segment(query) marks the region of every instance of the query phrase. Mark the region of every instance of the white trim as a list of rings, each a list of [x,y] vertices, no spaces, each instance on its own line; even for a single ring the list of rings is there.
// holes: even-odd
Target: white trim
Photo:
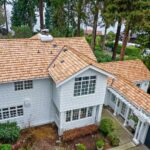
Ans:
[[[109,87],[110,88],[107,88],[109,91],[115,95],[116,95],[117,99],[118,98],[123,102],[130,108],[132,109],[134,114],[142,121],[146,122],[150,124],[150,117],[148,116],[143,112],[142,111],[140,108],[136,107],[125,99],[125,98],[118,93],[113,89]]]
[[[74,74],[63,81],[57,84],[56,85],[57,88],[63,84],[67,82],[78,75],[89,69],[92,69],[106,76],[113,78],[115,78],[115,76],[109,73],[98,68],[91,65],[90,65],[86,67]]]

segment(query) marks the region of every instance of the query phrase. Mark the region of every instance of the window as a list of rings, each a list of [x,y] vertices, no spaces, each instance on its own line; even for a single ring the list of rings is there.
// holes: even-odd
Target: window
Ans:
[[[87,116],[90,117],[92,116],[93,108],[94,107],[90,107],[88,108],[88,112]]]
[[[25,89],[29,89],[33,88],[33,85],[32,80],[27,80],[29,81],[24,81],[24,87]]]
[[[111,100],[113,103],[116,103],[116,97],[113,93],[112,95]]]
[[[67,111],[66,114],[66,122],[71,121],[71,111]]]
[[[88,117],[91,117],[93,112],[93,107],[86,107],[88,108],[84,108],[72,110],[66,111],[66,122],[73,121],[71,120],[76,120]]]
[[[4,108],[0,109],[0,120],[5,119],[12,118],[20,116],[23,116],[23,105],[19,105],[21,106],[16,106]]]
[[[79,116],[79,109],[75,109],[74,111],[73,109],[73,116],[72,120],[78,120]]]
[[[96,81],[96,76],[92,76],[88,77],[90,76],[87,76],[83,77],[75,78],[74,92],[74,96],[78,96],[83,95],[91,94],[95,93]]]
[[[15,91],[19,90],[23,90],[23,81],[21,81],[13,83],[15,84]]]
[[[33,81],[32,80],[28,80],[26,81],[22,81],[16,82],[14,83],[15,91],[26,89],[30,89],[33,88]]]
[[[140,89],[141,85],[140,82],[138,85],[137,83],[137,87],[139,87]]]
[[[86,117],[87,108],[86,110],[86,108],[82,108],[80,113],[80,117],[81,119]]]

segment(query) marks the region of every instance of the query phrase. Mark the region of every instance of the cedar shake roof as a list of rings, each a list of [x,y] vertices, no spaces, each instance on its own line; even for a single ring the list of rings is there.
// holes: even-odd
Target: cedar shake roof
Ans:
[[[131,81],[131,82],[135,82],[147,80],[150,80],[150,72],[147,68],[143,63],[141,60],[128,60],[126,61],[119,61],[113,62],[103,63],[103,68],[104,66],[106,70],[107,69],[110,72],[114,74],[120,75],[121,76]]]
[[[131,82],[121,77],[117,77],[116,79],[109,78],[108,82],[108,86],[114,89],[115,90],[124,97],[130,102],[136,106],[142,108],[146,111],[150,113],[150,95],[146,93],[142,90],[136,86]]]
[[[38,39],[4,39],[0,40],[0,83],[2,83],[20,80],[26,80],[36,78],[42,78],[49,77],[48,68],[49,64],[52,62],[64,45],[67,45],[72,47],[81,53],[86,55],[92,59],[96,60],[96,59],[90,47],[86,41],[85,38],[81,37],[78,37],[74,38],[55,38],[53,41],[49,42],[42,42]]]
[[[55,58],[53,62],[49,65],[49,73],[50,75],[57,84],[63,81],[71,76],[76,73],[85,68],[89,66],[93,66],[104,71],[104,72],[109,74],[105,68],[106,67],[100,66],[102,65],[98,63],[94,60],[83,54],[82,54],[79,52],[70,47],[66,46],[65,46]]]

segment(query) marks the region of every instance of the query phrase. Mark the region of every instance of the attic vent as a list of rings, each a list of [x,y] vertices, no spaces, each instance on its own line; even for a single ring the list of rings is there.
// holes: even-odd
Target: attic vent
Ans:
[[[54,69],[55,65],[55,63],[53,66]]]
[[[41,29],[40,37],[41,41],[46,42],[52,41],[53,39],[52,35],[49,34],[49,30],[47,29],[43,29],[42,31]]]
[[[53,44],[53,48],[56,48],[57,46],[57,44]]]
[[[51,54],[53,54],[52,50],[50,53]]]
[[[64,63],[64,60],[59,61],[62,63]]]
[[[40,50],[38,50],[37,53],[40,53]]]
[[[65,52],[69,49],[66,48],[64,48],[63,51]]]

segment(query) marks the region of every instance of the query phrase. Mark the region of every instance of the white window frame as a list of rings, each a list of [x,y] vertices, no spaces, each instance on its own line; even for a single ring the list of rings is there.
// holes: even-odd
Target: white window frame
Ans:
[[[93,116],[93,114],[94,106],[89,106],[91,107],[84,107],[79,109],[69,110],[65,112],[65,117],[66,115],[65,120],[67,122],[75,121],[79,120],[89,118]],[[81,110],[84,110],[82,109],[86,109],[85,116],[81,117]],[[78,111],[78,115],[77,118],[72,118],[74,117],[73,114],[74,116],[74,111]],[[69,117],[67,116],[69,111],[70,115],[70,120],[66,119]],[[89,113],[89,109],[90,111],[90,116]]]
[[[13,106],[0,108],[0,122],[2,120],[6,120],[14,118],[20,117],[24,115],[24,106],[22,105],[16,105],[18,106]]]
[[[79,77],[75,78],[74,89],[74,96],[80,96],[84,95],[93,94],[95,93],[96,85],[96,79],[97,79],[96,75],[92,75],[94,76],[89,76]]]
[[[26,80],[24,81],[20,81],[14,82],[14,87],[15,91],[25,90],[32,89],[33,89],[33,80]]]

